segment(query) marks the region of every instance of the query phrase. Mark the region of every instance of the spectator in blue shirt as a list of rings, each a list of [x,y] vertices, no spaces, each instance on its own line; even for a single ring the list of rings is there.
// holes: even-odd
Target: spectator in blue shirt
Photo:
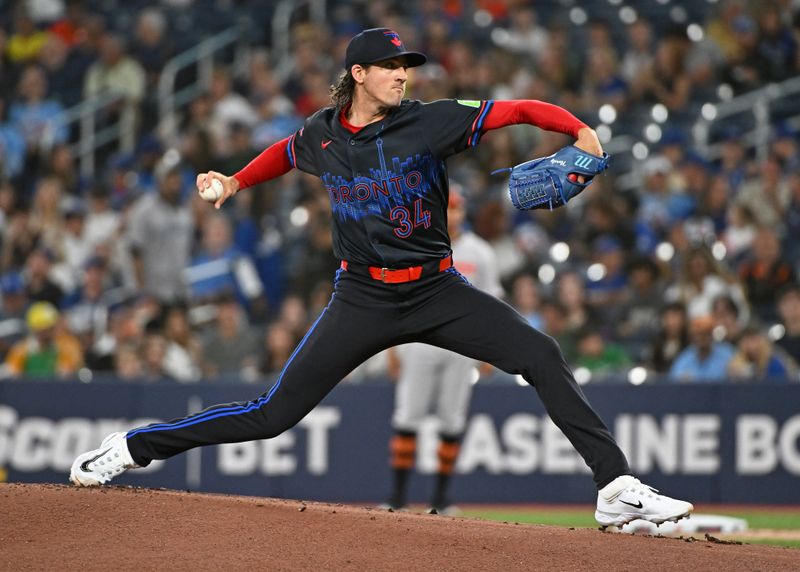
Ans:
[[[68,133],[66,127],[57,123],[64,111],[60,103],[51,99],[46,99],[47,93],[47,79],[43,71],[38,66],[30,66],[23,72],[18,85],[18,92],[20,99],[11,105],[9,111],[9,120],[22,134],[27,143],[29,152],[37,149],[46,137],[52,137],[52,143],[61,143],[67,140]]]
[[[209,301],[229,292],[235,292],[240,303],[252,311],[254,305],[263,305],[263,285],[250,258],[239,251],[232,243],[231,226],[225,215],[216,213],[208,217],[203,229],[203,249],[193,257],[189,266],[185,272],[186,280],[190,287],[192,297],[197,301]]]
[[[677,221],[685,219],[694,209],[693,199],[681,190],[670,187],[669,175],[675,170],[669,159],[662,155],[657,155],[647,159],[643,166],[644,181],[642,186],[640,203],[637,214],[636,226],[637,234],[637,245],[640,250],[647,252],[654,250],[657,244],[666,237],[670,229]]]
[[[723,380],[727,373],[728,366],[735,352],[734,346],[724,342],[715,342],[712,333],[714,325],[713,319],[709,316],[702,316],[693,319],[690,324],[691,344],[681,352],[675,360],[670,370],[669,377],[672,382],[710,382]]]
[[[781,383],[794,382],[798,381],[798,366],[789,355],[770,341],[765,334],[755,327],[751,327],[745,329],[738,344],[738,350],[728,366],[729,373],[732,377],[742,381],[765,381]]]
[[[24,138],[18,128],[9,122],[4,121],[5,115],[5,100],[0,96],[0,178],[5,179],[12,179],[21,174],[24,166],[26,150],[26,143]]]

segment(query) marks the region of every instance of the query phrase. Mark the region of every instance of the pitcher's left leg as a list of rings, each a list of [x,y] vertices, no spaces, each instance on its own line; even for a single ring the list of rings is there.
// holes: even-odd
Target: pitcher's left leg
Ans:
[[[442,347],[481,361],[487,362],[508,373],[522,375],[537,391],[550,417],[570,441],[592,470],[599,489],[619,476],[630,473],[627,460],[601,419],[590,405],[573,376],[555,340],[530,326],[521,315],[505,303],[453,277],[447,276],[453,283],[438,293],[442,302],[426,304],[424,314],[425,333],[421,341]]]
[[[556,342],[550,337],[529,326],[522,316],[505,303],[476,289],[454,276],[446,276],[452,282],[424,304],[424,310],[418,318],[424,341],[494,365],[508,373],[521,374],[538,392],[550,417],[568,438],[592,470],[599,490],[595,518],[602,525],[622,525],[636,519],[647,520],[658,524],[670,520],[674,521],[687,516],[694,509],[690,503],[661,495],[632,476],[626,458],[602,421],[590,405],[576,382]]]

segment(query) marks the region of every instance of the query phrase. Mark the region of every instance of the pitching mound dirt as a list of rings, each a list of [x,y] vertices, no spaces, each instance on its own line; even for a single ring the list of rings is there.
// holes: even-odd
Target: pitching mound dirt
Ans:
[[[251,569],[275,571],[320,570],[615,570],[787,570],[800,568],[800,550],[744,545],[724,545],[704,541],[690,542],[672,539],[609,534],[587,529],[579,530],[380,511],[375,509],[319,503],[123,488],[80,489],[68,486],[8,484],[0,486],[0,570],[188,570]]]

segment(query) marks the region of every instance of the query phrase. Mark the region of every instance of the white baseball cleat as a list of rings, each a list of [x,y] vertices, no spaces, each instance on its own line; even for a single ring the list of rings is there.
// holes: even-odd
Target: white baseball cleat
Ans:
[[[599,491],[595,516],[596,521],[603,526],[615,526],[620,527],[632,521],[639,519],[651,522],[658,525],[668,521],[676,522],[682,518],[689,516],[695,507],[690,503],[658,494],[658,491],[642,483],[634,477],[629,475],[619,477]]]
[[[103,440],[99,448],[79,455],[72,464],[70,475],[70,481],[77,486],[97,486],[106,483],[129,469],[140,467],[133,460],[128,450],[125,432],[117,432],[109,435]]]

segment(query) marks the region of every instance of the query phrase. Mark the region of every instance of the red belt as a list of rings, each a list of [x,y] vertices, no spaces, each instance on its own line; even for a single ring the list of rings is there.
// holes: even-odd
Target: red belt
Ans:
[[[436,262],[400,269],[392,269],[379,267],[359,265],[349,263],[343,260],[341,263],[341,268],[346,271],[355,271],[359,273],[367,274],[375,280],[390,284],[404,283],[419,280],[425,271],[430,274],[434,269],[436,273],[448,270],[453,264],[451,255]]]

